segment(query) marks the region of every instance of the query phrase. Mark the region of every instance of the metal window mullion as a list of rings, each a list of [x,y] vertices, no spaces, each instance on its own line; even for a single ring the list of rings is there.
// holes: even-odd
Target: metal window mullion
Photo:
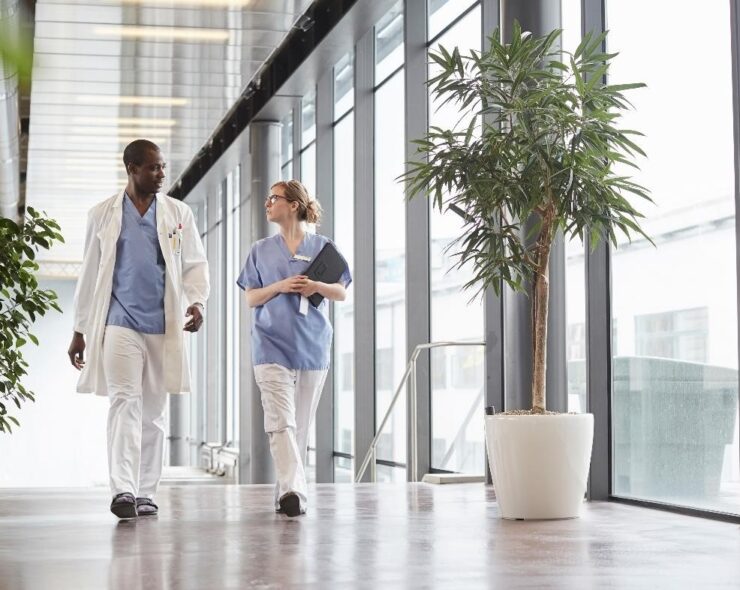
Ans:
[[[732,50],[732,84],[733,106],[733,134],[735,183],[734,181],[735,198],[736,259],[736,279],[738,283],[736,294],[737,298],[737,313],[736,317],[740,317],[740,227],[737,222],[737,213],[740,209],[740,0],[731,0],[730,5],[731,46]],[[740,338],[740,326],[738,326],[738,338]],[[740,465],[740,453],[737,460]],[[738,395],[740,396],[740,389]]]
[[[585,246],[586,300],[586,358],[588,409],[594,416],[594,438],[587,496],[592,500],[607,500],[611,492],[611,379],[612,372],[611,357],[611,250],[608,241],[604,240],[595,250]],[[593,31],[599,35],[605,28],[605,9],[604,0],[582,0],[582,34]]]
[[[321,223],[321,233],[333,239],[334,215],[333,158],[333,128],[332,121],[334,100],[333,91],[334,81],[333,68],[329,68],[317,83],[316,109],[316,193],[322,204],[323,213]],[[316,419],[316,483],[330,483],[334,481],[334,463],[332,454],[334,446],[334,429],[333,425],[334,403],[334,371],[330,368],[317,410]],[[333,324],[334,308],[332,303],[331,308],[331,319]]]
[[[354,357],[355,377],[354,382],[355,404],[354,451],[356,457],[364,456],[369,449],[375,433],[375,268],[374,203],[374,102],[373,89],[374,67],[374,28],[370,29],[356,44],[355,67],[355,150],[354,233],[355,264],[353,285],[355,298],[354,331],[355,352]],[[360,466],[355,461],[354,470]]]
[[[430,215],[429,202],[425,195],[417,195],[412,199],[406,201],[406,324],[407,359],[411,357],[417,345],[429,343],[431,338]],[[425,2],[407,2],[404,15],[405,37],[405,98],[406,162],[418,159],[416,147],[409,141],[424,137],[428,131],[427,58],[426,38],[427,34],[427,8]],[[419,478],[431,468],[431,411],[430,352],[424,351],[417,360],[416,391],[417,451],[416,464]],[[411,454],[414,445],[411,439],[413,429],[409,427],[407,431],[407,465],[413,465]],[[407,400],[407,410],[408,424],[413,418],[411,400]],[[406,479],[413,482],[414,476],[409,468]]]

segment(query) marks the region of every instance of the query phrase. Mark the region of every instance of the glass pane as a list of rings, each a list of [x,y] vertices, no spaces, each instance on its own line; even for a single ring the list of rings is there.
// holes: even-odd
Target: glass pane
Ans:
[[[405,296],[405,205],[403,187],[396,179],[404,171],[405,155],[404,133],[398,131],[404,129],[404,110],[397,107],[404,104],[404,73],[400,71],[375,92],[375,249],[376,333],[376,416],[379,423],[387,411],[394,392],[402,377],[406,363]],[[378,446],[378,458],[406,463],[406,404],[403,398],[396,406],[391,419],[385,428]]]
[[[403,2],[399,1],[375,26],[375,84],[378,85],[396,70],[404,63],[404,35]]]
[[[352,460],[342,457],[334,457],[334,479],[335,483],[352,483],[354,479],[352,464]]]
[[[293,178],[293,162],[291,161],[281,167],[281,179],[285,180],[289,180]]]
[[[647,134],[641,143],[648,155],[635,179],[651,189],[655,205],[639,204],[638,209],[647,216],[642,226],[655,242],[655,248],[644,240],[622,241],[612,255],[613,371],[612,415],[613,423],[613,494],[740,514],[740,463],[738,453],[738,376],[735,226],[730,28],[716,25],[730,22],[729,2],[709,2],[696,11],[693,3],[681,2],[682,9],[666,11],[656,4],[621,1],[608,4],[609,50],[620,52],[612,71],[611,83],[646,82],[647,88],[631,94],[635,109],[624,117],[623,125]],[[711,108],[702,109],[699,124],[687,124],[687,105],[707,104],[707,85],[683,83],[687,71],[705,71],[707,56],[711,56]],[[713,32],[702,37],[702,51],[680,51],[680,59],[666,60],[660,53],[666,47],[681,47],[688,30]]]
[[[584,413],[588,411],[587,401],[586,360],[586,320],[585,249],[582,240],[575,238],[565,244],[566,264],[566,317],[567,321],[566,334],[566,351],[568,390],[568,412]]]
[[[338,119],[354,106],[354,53],[350,53],[334,66],[334,120]]]
[[[581,0],[561,0],[561,25],[562,29],[561,44],[563,50],[574,53],[581,40],[582,19],[581,4]]]
[[[232,287],[236,281],[234,255],[234,236],[233,231],[235,214],[234,209],[233,173],[229,173],[225,181],[226,195],[225,229],[226,241],[225,281],[223,286],[226,294],[226,304],[224,328],[226,332],[226,373],[225,377],[226,389],[226,424],[225,441],[230,442],[234,440],[234,426],[232,418],[235,412],[234,401],[235,401],[233,376],[236,359],[234,355],[235,328],[239,325],[235,313],[236,292]]]
[[[353,443],[354,425],[354,287],[348,288],[346,301],[334,303],[334,389],[335,395],[334,406],[335,450],[354,455]],[[334,239],[339,249],[345,257],[352,271],[354,267],[354,114],[352,112],[334,127]],[[347,459],[348,464],[351,470],[351,461]]]
[[[242,322],[240,315],[240,297],[241,291],[234,289],[235,282],[241,269],[242,263],[240,259],[240,242],[241,238],[240,225],[240,204],[241,200],[240,185],[240,165],[237,165],[232,176],[232,186],[233,202],[236,209],[232,217],[232,224],[231,229],[233,238],[232,245],[233,249],[232,264],[233,273],[230,282],[227,282],[226,288],[231,290],[234,294],[233,303],[233,332],[232,355],[233,359],[231,377],[233,383],[232,392],[233,397],[231,418],[232,426],[232,434],[231,439],[234,447],[239,448],[240,380],[240,343],[239,332]]]
[[[580,239],[575,238],[565,243],[566,263],[566,314],[567,324],[566,331],[568,395],[568,411],[579,413],[587,412],[586,377],[586,337],[585,328],[586,298],[584,244]],[[563,51],[574,52],[581,40],[581,0],[561,0],[561,14],[563,31],[561,39]]]
[[[301,107],[301,147],[303,148],[311,142],[315,140],[316,134],[316,129],[315,125],[316,119],[316,92],[314,90],[302,98]]]
[[[475,0],[428,0],[428,38],[433,39],[446,27],[451,23],[462,13],[469,7],[477,1]]]
[[[435,350],[431,356],[432,386],[432,466],[441,469],[479,474],[484,472],[483,414],[484,376],[484,347],[454,347]],[[430,218],[431,241],[430,246],[432,294],[431,299],[432,341],[483,341],[483,304],[480,298],[471,301],[474,291],[463,291],[462,287],[472,276],[470,268],[454,269],[455,260],[445,248],[462,233],[463,221],[452,211],[441,213],[432,207]],[[472,49],[480,49],[481,25],[481,10],[477,8],[469,13],[436,42],[450,50],[457,46],[465,55]],[[448,128],[467,125],[469,119],[461,121],[459,109],[451,103],[441,108],[435,101],[430,99],[430,125]]]
[[[395,467],[391,467],[386,465],[376,464],[376,481],[379,483],[383,482],[402,483],[406,483],[406,472],[405,468]]]
[[[281,166],[292,160],[293,154],[293,111],[282,120],[281,135]]]

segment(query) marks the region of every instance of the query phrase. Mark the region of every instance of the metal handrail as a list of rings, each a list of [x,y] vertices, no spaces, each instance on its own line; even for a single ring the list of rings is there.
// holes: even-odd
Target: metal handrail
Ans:
[[[407,381],[409,381],[410,415],[409,420],[411,427],[411,475],[410,482],[418,481],[418,435],[417,412],[417,392],[416,365],[418,357],[421,351],[436,348],[452,346],[485,346],[485,342],[471,342],[448,341],[423,344],[416,346],[411,356],[399,385],[393,397],[386,413],[373,439],[355,478],[356,483],[360,483],[367,469],[372,460],[371,481],[376,482],[376,449],[379,438]]]

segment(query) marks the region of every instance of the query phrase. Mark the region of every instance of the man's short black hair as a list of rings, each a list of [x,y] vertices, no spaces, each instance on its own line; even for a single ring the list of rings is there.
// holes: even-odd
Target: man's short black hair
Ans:
[[[160,149],[157,145],[150,141],[145,139],[137,139],[126,146],[123,153],[123,161],[127,171],[127,173],[129,164],[141,165],[143,162],[146,155],[149,151],[159,152]]]

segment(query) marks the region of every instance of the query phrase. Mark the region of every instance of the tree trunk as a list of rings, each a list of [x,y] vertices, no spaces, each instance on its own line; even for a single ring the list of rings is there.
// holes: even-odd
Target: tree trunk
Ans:
[[[534,277],[532,292],[532,341],[533,351],[532,360],[533,364],[532,381],[532,409],[534,413],[544,413],[546,409],[546,359],[549,293],[549,258],[552,245],[552,237],[553,231],[551,215],[546,215],[543,220],[541,231],[537,241],[537,271]]]

